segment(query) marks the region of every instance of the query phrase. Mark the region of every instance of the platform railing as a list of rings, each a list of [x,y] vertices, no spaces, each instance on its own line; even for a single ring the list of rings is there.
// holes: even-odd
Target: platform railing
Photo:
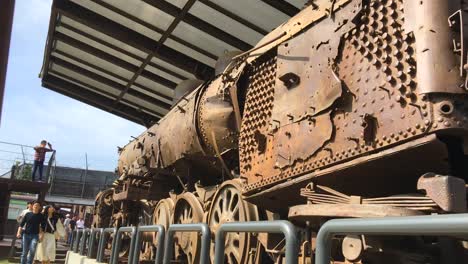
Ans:
[[[100,239],[101,238],[103,230],[105,229],[101,228],[92,228],[91,231],[89,238],[88,248],[87,257],[89,258],[93,258],[97,257],[97,251],[95,252],[96,241],[96,237],[98,234]]]
[[[80,243],[78,244],[80,245],[79,252],[80,255],[85,255],[85,251],[88,245],[87,244],[89,236],[91,232],[91,230],[89,229],[83,229]]]
[[[327,222],[321,227],[317,236],[316,257],[316,264],[329,264],[331,259],[331,249],[333,236],[338,235],[417,235],[444,236],[455,236],[468,235],[468,214],[455,214],[453,215],[438,215],[422,216],[400,217],[371,218],[351,219],[341,219],[331,220]]]
[[[124,233],[130,233],[130,245],[128,258],[129,264],[131,264],[132,259],[133,261],[134,247],[135,239],[137,228],[133,226],[134,227],[122,227],[118,229],[116,234],[114,238],[115,243],[113,243],[113,245],[111,253],[111,258],[110,263],[113,264],[117,264],[119,259],[119,254],[120,248],[122,244],[122,237]]]
[[[113,234],[117,233],[117,228],[105,228],[104,230],[103,228],[102,234],[99,240],[98,250],[97,255],[97,259],[96,257],[97,262],[103,262],[105,253],[105,245],[110,237],[111,234],[114,233]],[[111,249],[113,249],[114,248],[116,239],[113,239]]]
[[[173,253],[174,236],[176,232],[196,232],[201,233],[200,263],[209,263],[210,237],[210,231],[208,225],[204,223],[199,223],[195,224],[178,224],[170,225],[168,229],[165,242],[164,253],[164,257],[163,264],[170,264]]]
[[[215,250],[214,263],[224,263],[225,243],[225,235],[230,232],[259,233],[284,233],[286,243],[285,254],[285,264],[296,264],[298,260],[299,243],[295,226],[287,221],[278,220],[280,221],[266,221],[248,222],[226,223],[221,225],[216,233],[215,242]]]
[[[158,245],[156,253],[155,262],[155,264],[162,264],[163,260],[163,256],[165,239],[165,230],[164,226],[160,225],[153,225],[149,226],[144,226],[138,227],[137,232],[132,262],[128,264],[135,264],[139,263],[140,252],[142,243],[143,233],[151,232],[155,232],[157,233]]]
[[[330,220],[321,227],[317,236],[317,244],[315,254],[315,264],[329,264],[331,260],[331,254],[332,238],[337,235],[406,235],[455,236],[468,236],[468,214],[457,214],[455,215],[439,215],[404,217],[345,219]],[[91,240],[96,239],[96,234],[100,234],[97,256],[97,262],[103,262],[105,245],[111,234],[115,234],[112,244],[111,264],[119,262],[118,255],[123,232],[131,232],[131,238],[128,263],[133,264],[139,263],[139,258],[143,233],[148,232],[157,232],[159,244],[154,264],[168,264],[173,256],[174,244],[174,236],[176,232],[196,232],[201,234],[200,263],[210,263],[209,252],[211,240],[209,227],[204,223],[199,224],[183,224],[171,225],[166,232],[163,226],[158,225],[150,226],[97,229],[90,230],[89,235],[88,258],[93,246]],[[224,264],[225,238],[226,234],[230,232],[261,233],[282,233],[285,237],[285,264],[297,264],[299,249],[299,240],[296,228],[291,222],[279,220],[281,221],[269,221],[226,223],[220,226],[215,236],[215,249],[214,264]],[[80,234],[85,232],[80,230],[76,234],[72,248],[77,250],[77,245],[84,239]],[[85,253],[80,249],[81,256]]]
[[[84,230],[82,229],[80,229],[75,231],[73,239],[74,240],[73,247],[73,251],[74,253],[78,253],[79,249],[80,241],[81,241],[81,237],[83,233]]]

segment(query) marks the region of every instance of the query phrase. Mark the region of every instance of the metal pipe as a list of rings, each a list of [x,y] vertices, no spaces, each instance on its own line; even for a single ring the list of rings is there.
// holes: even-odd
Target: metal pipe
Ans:
[[[73,250],[74,253],[78,253],[80,243],[82,234],[83,232],[83,230],[77,230],[75,241],[74,245]]]
[[[170,264],[173,252],[174,236],[175,232],[197,232],[201,233],[201,237],[200,262],[198,263],[209,263],[210,235],[210,231],[208,225],[204,223],[199,223],[195,224],[179,224],[171,225],[168,229],[166,238],[165,242],[164,255],[164,259],[163,264]]]
[[[86,243],[91,231],[87,228],[88,229],[84,229],[82,233],[83,233],[82,236],[80,246],[79,253],[80,255],[84,255],[84,252],[86,247]]]
[[[372,218],[364,219],[338,219],[329,221],[322,226],[317,236],[316,259],[316,264],[329,264],[331,257],[331,238],[335,235],[361,235],[365,234],[370,235],[420,235],[443,236],[451,236],[468,235],[468,214],[458,214],[454,215],[439,215],[423,216],[401,217]]]
[[[103,262],[105,246],[105,244],[107,240],[111,233],[115,233],[117,232],[117,228],[105,228],[102,232],[102,234],[99,240],[99,244],[98,249],[96,262]],[[112,248],[114,247],[115,239],[114,239],[112,243]]]
[[[138,228],[135,240],[135,247],[132,262],[128,264],[137,264],[139,261],[140,252],[141,248],[141,244],[144,231],[145,232],[157,232],[158,238],[158,245],[156,253],[155,264],[162,264],[163,262],[164,242],[165,234],[165,230],[164,226],[160,225],[152,225],[148,226],[142,226]]]
[[[129,259],[129,264],[131,264],[131,261],[133,258],[134,245],[137,228],[133,226],[128,226],[130,227],[123,227],[119,228],[114,238],[115,243],[113,243],[114,246],[112,247],[110,264],[117,264],[119,259],[119,252],[122,242],[122,234],[125,233],[130,233],[130,243],[128,261]]]
[[[90,230],[92,231],[91,232],[89,240],[88,247],[87,257],[90,258],[95,258],[94,253],[96,236],[98,233],[100,237],[102,236],[103,228],[94,228]]]
[[[299,243],[295,226],[288,221],[280,220],[276,221],[262,221],[248,222],[226,223],[221,225],[216,233],[215,244],[215,264],[219,264],[224,263],[225,239],[225,234],[229,232],[246,232],[250,233],[254,232],[263,233],[283,233],[286,241],[285,262],[287,264],[296,264],[298,261]]]

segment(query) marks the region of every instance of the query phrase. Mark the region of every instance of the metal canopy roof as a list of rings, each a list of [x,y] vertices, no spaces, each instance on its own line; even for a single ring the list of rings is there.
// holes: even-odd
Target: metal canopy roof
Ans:
[[[309,0],[131,0],[53,0],[44,64],[41,73],[43,86],[55,91],[143,125],[148,126],[157,121],[170,110],[175,87],[183,80],[197,78],[205,81],[214,75],[214,67],[218,57],[229,51],[246,51],[253,47],[262,37],[299,11]]]

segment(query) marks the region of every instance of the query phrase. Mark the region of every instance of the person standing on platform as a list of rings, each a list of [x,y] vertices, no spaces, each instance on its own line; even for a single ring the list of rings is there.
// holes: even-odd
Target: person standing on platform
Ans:
[[[33,206],[33,211],[26,214],[23,218],[17,231],[17,238],[22,238],[22,247],[21,264],[32,264],[35,255],[37,244],[43,237],[42,227],[44,220],[43,215],[40,213],[41,209],[41,204],[37,202]]]
[[[84,229],[85,227],[85,223],[84,221],[80,216],[78,220],[76,223],[77,230],[78,229]]]
[[[43,182],[43,167],[46,153],[48,152],[52,152],[54,151],[51,144],[45,140],[42,140],[40,145],[35,147],[34,148],[35,152],[34,157],[34,163],[32,173],[32,181],[36,181],[35,175],[38,170],[39,176],[39,182]],[[46,147],[47,144],[49,148]]]

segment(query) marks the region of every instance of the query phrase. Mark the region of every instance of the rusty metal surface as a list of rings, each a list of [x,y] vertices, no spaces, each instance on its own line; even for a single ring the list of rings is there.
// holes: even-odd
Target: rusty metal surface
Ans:
[[[466,55],[462,52],[461,56],[455,52],[454,41],[460,42],[460,39],[456,39],[457,33],[451,29],[448,20],[452,13],[461,9],[460,1],[446,1],[430,0],[420,1],[404,0],[404,10],[405,20],[404,25],[405,34],[413,34],[416,39],[415,52],[418,70],[417,77],[418,88],[417,91],[422,94],[427,93],[441,92],[452,93],[462,93],[466,92],[463,86],[464,82],[459,70]],[[458,24],[463,21],[457,21]]]
[[[446,212],[450,212],[461,213],[466,212],[467,208],[466,192],[465,181],[459,178],[448,176],[439,175],[432,173],[427,173],[418,180],[417,186],[418,190],[424,190],[428,196],[439,206]]]
[[[319,217],[359,217],[357,218],[366,217],[379,217],[402,216],[424,215],[419,211],[382,205],[349,205],[343,204],[323,205],[301,205],[290,207],[288,218],[295,221],[301,221],[301,222],[313,219]]]
[[[352,20],[355,13],[350,11],[355,1],[334,12],[335,19],[323,19],[309,30],[282,44],[278,49],[278,53],[282,52],[291,54],[278,54],[277,79],[274,89],[273,114],[269,117],[269,109],[263,109],[263,114],[253,107],[251,111],[263,117],[269,128],[255,133],[256,127],[244,126],[241,131],[240,146],[247,144],[253,149],[255,145],[255,138],[266,138],[265,153],[244,153],[240,147],[241,173],[247,177],[246,194],[272,184],[306,172],[313,171],[385,149],[434,131],[444,133],[447,129],[465,127],[466,114],[465,97],[456,98],[442,95],[432,96],[421,95],[417,74],[416,39],[412,33],[404,31],[405,12],[403,0],[390,0],[388,1],[372,1],[358,12],[358,19]],[[316,131],[307,136],[294,138],[289,131],[278,129],[284,125],[312,116],[316,126],[323,131],[332,130],[329,137]],[[325,81],[336,79],[336,85],[329,84],[326,91],[331,95],[322,97],[319,104],[311,96],[315,87],[319,87]],[[288,88],[280,78],[290,72],[300,77],[300,81],[294,88]],[[331,121],[317,122],[313,112],[314,108],[321,110],[328,108]],[[317,55],[316,64],[306,67],[318,42],[324,50]],[[254,93],[251,99],[248,95],[244,115],[250,115],[250,100],[256,100]],[[310,127],[302,126],[299,135],[309,133]],[[338,32],[335,37],[326,31],[329,26]],[[279,65],[288,55],[292,59],[284,66]],[[447,109],[446,105],[459,105],[444,112],[437,109]],[[333,91],[339,88],[339,82],[342,87],[341,94]],[[319,36],[311,40],[314,31]],[[354,26],[348,25],[349,21],[356,22]],[[348,23],[342,22],[348,14]],[[304,153],[305,145],[310,146]],[[299,43],[305,43],[301,49]],[[315,73],[315,78],[308,78]],[[242,136],[250,133],[250,137]],[[317,115],[324,115],[323,111]]]

